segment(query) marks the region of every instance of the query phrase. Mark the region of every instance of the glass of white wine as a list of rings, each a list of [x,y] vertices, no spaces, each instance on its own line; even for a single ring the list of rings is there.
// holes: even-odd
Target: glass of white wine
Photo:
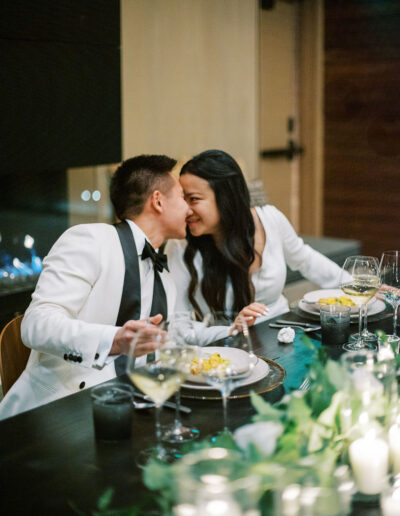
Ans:
[[[163,447],[161,439],[162,435],[160,420],[160,414],[162,406],[166,400],[172,396],[180,387],[186,377],[186,373],[181,369],[179,361],[169,361],[161,359],[164,347],[169,346],[168,333],[161,327],[149,325],[138,332],[130,351],[127,364],[127,373],[131,381],[137,387],[153,401],[155,405],[155,430],[157,442],[156,447],[144,450],[140,453],[136,462],[140,466],[145,466],[150,458],[154,458],[167,463],[171,462],[176,459],[176,453],[172,450],[168,450]],[[145,357],[135,358],[134,353],[135,345],[146,342],[155,342],[159,351],[155,354],[160,356],[155,361],[147,363],[142,359]]]
[[[377,292],[379,290],[381,283],[378,258],[367,256],[356,255],[348,257],[343,264],[340,282],[340,287],[346,296],[350,297],[355,304],[359,307],[359,329],[358,333],[352,336],[353,340],[343,345],[343,348],[348,351],[353,351],[365,348],[363,336],[363,315],[367,308],[367,304]],[[364,331],[368,331],[365,326]]]
[[[194,358],[199,355],[195,326],[196,323],[194,313],[187,311],[181,311],[169,315],[166,323],[168,332],[168,345],[164,345],[160,353],[160,358],[163,362],[173,364],[177,361],[179,369],[187,375],[190,373],[190,367]],[[193,440],[200,436],[200,432],[196,427],[183,425],[180,416],[180,388],[175,392],[175,405],[176,403],[175,417],[173,423],[163,426],[162,430],[162,441],[173,444],[182,444]]]
[[[382,283],[382,291],[385,297],[385,300],[394,308],[393,323],[393,334],[388,337],[397,338],[397,313],[400,302],[400,250],[391,250],[382,252],[380,264],[380,271]]]
[[[213,353],[219,353],[222,359],[222,364],[217,360],[214,365],[212,359],[206,357],[208,347],[202,349],[203,356],[202,361],[209,360],[206,370],[200,374],[208,384],[221,392],[223,407],[223,433],[231,434],[228,423],[228,399],[233,390],[239,387],[242,383],[248,379],[257,363],[258,359],[253,351],[252,344],[246,320],[242,315],[229,311],[215,312],[207,315],[207,325],[216,327],[223,326],[227,327],[227,337],[214,343],[212,349]]]

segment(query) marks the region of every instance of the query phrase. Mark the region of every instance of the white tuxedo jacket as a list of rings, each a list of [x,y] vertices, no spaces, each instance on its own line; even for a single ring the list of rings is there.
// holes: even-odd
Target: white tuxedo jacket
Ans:
[[[66,231],[53,246],[43,263],[43,270],[21,325],[22,340],[32,351],[25,370],[0,403],[0,419],[6,418],[110,379],[116,376],[114,362],[109,363],[101,369],[93,367],[96,352],[101,338],[107,331],[114,335],[124,282],[125,266],[123,252],[115,226],[100,223],[74,226]],[[167,296],[169,311],[174,307],[176,293],[174,285],[164,270],[161,276]],[[72,361],[70,357],[79,357],[80,362]]]

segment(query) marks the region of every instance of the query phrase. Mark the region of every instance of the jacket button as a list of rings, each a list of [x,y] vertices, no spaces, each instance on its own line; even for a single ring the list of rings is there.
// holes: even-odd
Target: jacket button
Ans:
[[[83,389],[85,387],[85,383],[83,380],[79,385],[79,389]]]
[[[99,353],[96,353],[95,356],[95,360],[98,360],[99,356]]]
[[[81,363],[83,359],[82,360],[82,356],[78,356],[80,357],[76,357],[77,362]]]
[[[68,360],[68,356],[65,352],[63,359],[64,357],[64,360]]]
[[[69,354],[68,357],[69,360],[73,361],[74,360],[74,356],[71,354]]]

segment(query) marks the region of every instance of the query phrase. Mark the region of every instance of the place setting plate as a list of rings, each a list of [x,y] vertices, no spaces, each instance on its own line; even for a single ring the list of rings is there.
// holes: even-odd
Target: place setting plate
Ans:
[[[348,297],[339,289],[321,289],[306,293],[298,302],[296,306],[290,307],[293,309],[297,308],[302,316],[306,315],[311,318],[319,320],[320,306],[317,300],[324,298],[324,299],[332,297]],[[369,302],[367,306],[368,310],[367,311],[368,317],[374,317],[377,321],[383,315],[387,308],[383,301],[374,297]],[[358,319],[358,306],[351,306],[351,319],[354,324]]]
[[[257,361],[253,370],[230,395],[228,399],[236,399],[250,396],[250,392],[253,391],[259,394],[273,390],[283,383],[286,373],[284,369],[277,363],[264,357],[257,356]],[[189,375],[188,379],[182,384],[181,395],[183,398],[217,400],[221,399],[221,394],[215,387],[208,385],[201,376]],[[208,346],[202,350],[204,355],[210,356],[214,353],[219,353],[223,359],[227,359],[236,364],[236,369],[240,371],[240,363],[243,359],[243,355],[248,353],[242,349],[218,346]]]

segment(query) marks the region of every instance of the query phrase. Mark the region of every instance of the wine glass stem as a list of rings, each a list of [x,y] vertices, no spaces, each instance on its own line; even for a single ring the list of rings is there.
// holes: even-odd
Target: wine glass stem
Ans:
[[[363,320],[364,318],[363,329],[363,335],[368,336],[367,322],[368,320],[368,311],[367,304],[366,304],[362,306],[364,314]]]
[[[225,389],[222,393],[223,413],[223,429],[225,433],[229,433],[228,422],[228,413],[227,415],[228,409],[228,393]]]
[[[363,316],[364,306],[366,305],[361,305],[359,309],[359,319],[358,338],[358,344],[361,345],[362,343],[362,332],[363,320]]]
[[[397,316],[398,308],[399,304],[398,303],[394,305],[393,323],[393,335],[396,336],[397,336]]]
[[[176,429],[180,428],[181,424],[180,417],[180,402],[181,398],[180,394],[180,390],[179,388],[176,392],[175,397],[175,401],[176,407],[175,414],[174,425],[175,429]]]
[[[161,407],[162,406],[156,405],[155,406],[155,430],[157,445],[156,443],[157,452],[157,456],[160,457],[162,456],[163,448],[161,441],[162,434],[160,421]]]

